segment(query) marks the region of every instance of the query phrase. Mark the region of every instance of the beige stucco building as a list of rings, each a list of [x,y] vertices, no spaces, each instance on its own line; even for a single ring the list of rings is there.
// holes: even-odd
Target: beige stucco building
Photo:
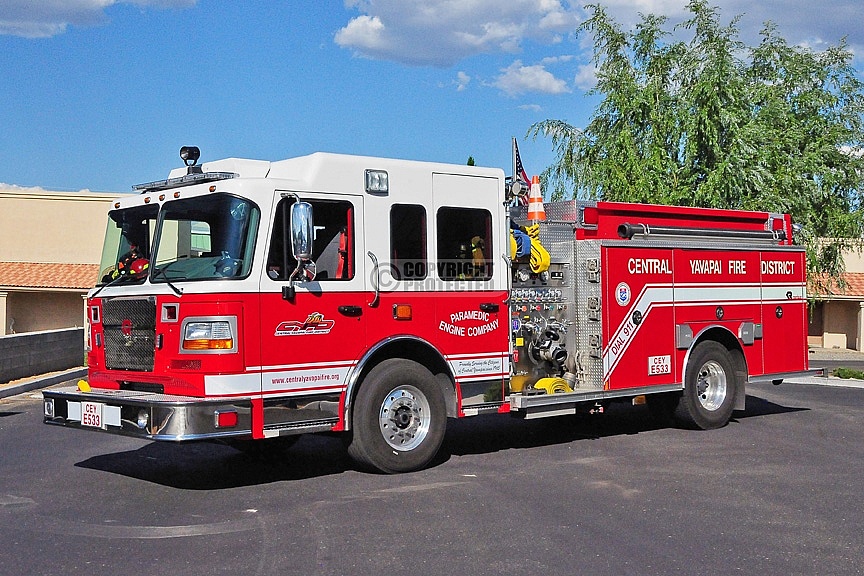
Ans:
[[[97,280],[107,213],[111,202],[118,194],[83,192],[70,193],[18,188],[5,189],[0,186],[0,335],[82,326],[84,315],[83,298]]]
[[[809,296],[815,300],[812,308],[808,335],[809,343],[814,346],[829,348],[852,349],[864,352],[864,254],[853,250],[843,254],[846,271],[843,275],[844,286],[832,289],[830,293],[822,293],[811,288]]]

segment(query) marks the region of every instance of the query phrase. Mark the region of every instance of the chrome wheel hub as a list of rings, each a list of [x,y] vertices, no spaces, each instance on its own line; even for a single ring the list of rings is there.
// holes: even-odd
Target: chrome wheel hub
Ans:
[[[422,443],[429,431],[431,419],[431,411],[425,395],[418,389],[409,385],[404,385],[393,390],[385,398],[379,413],[379,428],[385,440],[389,446],[398,451],[406,451],[414,449]]]
[[[702,407],[709,411],[714,411],[720,408],[724,401],[727,395],[727,376],[722,366],[718,363],[712,360],[703,364],[699,371],[696,387],[697,396]]]

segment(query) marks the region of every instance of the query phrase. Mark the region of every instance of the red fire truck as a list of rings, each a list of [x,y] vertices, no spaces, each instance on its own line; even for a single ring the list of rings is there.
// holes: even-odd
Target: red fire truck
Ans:
[[[245,447],[289,442],[305,432],[344,432],[352,458],[365,467],[393,473],[427,466],[440,447],[448,418],[500,412],[528,419],[601,410],[612,401],[641,402],[691,428],[708,429],[726,425],[734,409],[743,409],[747,382],[780,380],[807,372],[805,253],[793,244],[791,218],[783,214],[582,201],[546,203],[545,220],[534,223],[515,197],[523,187],[498,169],[321,153],[274,162],[231,158],[197,165],[198,149],[185,146],[180,153],[187,166],[173,170],[167,179],[134,187],[139,193],[118,198],[109,212],[101,281],[88,295],[86,336],[89,378],[76,386],[44,391],[45,423],[167,441],[212,440]]]

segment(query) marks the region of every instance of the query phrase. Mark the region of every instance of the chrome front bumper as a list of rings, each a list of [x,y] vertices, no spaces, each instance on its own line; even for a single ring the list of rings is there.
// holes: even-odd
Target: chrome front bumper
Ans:
[[[81,392],[76,386],[43,390],[43,408],[44,424],[99,431],[154,440],[181,441],[221,438],[252,438],[251,398],[237,398],[219,399],[176,396],[134,391],[93,389],[89,392]],[[236,413],[236,425],[226,427],[225,422],[233,422],[234,417],[224,418],[225,414]],[[220,426],[220,413],[223,417]]]

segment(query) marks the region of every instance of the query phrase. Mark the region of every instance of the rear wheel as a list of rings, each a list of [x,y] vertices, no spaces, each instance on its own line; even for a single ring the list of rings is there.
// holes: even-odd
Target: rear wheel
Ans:
[[[733,360],[729,350],[718,342],[707,341],[698,345],[692,352],[689,360],[685,377],[685,387],[675,411],[675,418],[681,423],[689,427],[703,429],[719,428],[727,424],[734,408],[737,383]]]
[[[399,359],[389,359],[374,367],[361,384],[353,410],[353,429],[348,451],[352,458],[363,466],[387,473],[396,473],[416,470],[425,466],[434,458],[442,442],[446,426],[446,408],[441,389],[431,372],[415,362]]]

